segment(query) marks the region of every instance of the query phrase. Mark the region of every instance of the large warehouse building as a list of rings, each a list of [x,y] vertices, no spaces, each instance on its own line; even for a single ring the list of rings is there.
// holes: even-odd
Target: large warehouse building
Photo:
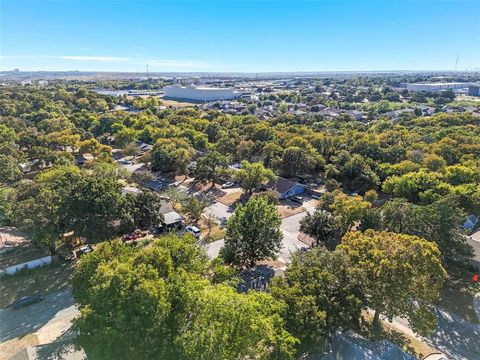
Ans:
[[[455,82],[457,83],[451,82],[453,83],[415,83],[407,84],[407,90],[413,92],[436,92],[448,90],[452,90],[465,89],[469,87],[470,83],[461,83]]]
[[[228,88],[199,87],[193,85],[185,86],[174,85],[172,86],[165,86],[163,89],[165,98],[176,99],[188,100],[195,101],[206,101],[225,100],[234,99],[240,97],[241,93],[232,89]]]

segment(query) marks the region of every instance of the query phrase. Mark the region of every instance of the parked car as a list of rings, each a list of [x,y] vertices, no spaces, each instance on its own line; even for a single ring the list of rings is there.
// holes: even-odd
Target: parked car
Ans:
[[[129,160],[123,160],[119,161],[121,164],[125,165],[129,165],[133,164],[133,162]]]
[[[32,296],[25,296],[19,299],[12,304],[13,309],[18,309],[40,302],[44,300],[43,296],[34,295]]]
[[[236,184],[232,182],[227,182],[225,183],[220,187],[223,189],[230,188],[234,186]]]
[[[289,200],[295,203],[299,204],[303,204],[303,199],[299,196],[293,196],[289,198]]]
[[[201,233],[200,229],[192,225],[188,225],[187,227],[186,225],[185,231],[193,235],[194,237],[199,238]]]
[[[76,250],[75,251],[76,257],[79,258],[84,255],[89,253],[94,250],[92,248],[90,245],[85,245],[83,246],[82,246]]]

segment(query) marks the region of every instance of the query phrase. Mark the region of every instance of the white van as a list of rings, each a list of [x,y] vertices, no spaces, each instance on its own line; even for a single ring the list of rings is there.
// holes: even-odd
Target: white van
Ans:
[[[194,237],[199,238],[201,234],[201,233],[200,229],[192,225],[188,225],[185,229],[185,231],[193,235]]]

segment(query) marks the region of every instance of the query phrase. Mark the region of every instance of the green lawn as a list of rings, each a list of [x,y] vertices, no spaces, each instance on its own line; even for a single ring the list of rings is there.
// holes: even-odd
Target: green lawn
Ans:
[[[43,295],[59,291],[70,286],[70,279],[73,269],[73,262],[65,262],[59,260],[53,264],[35,269],[23,271],[14,275],[5,275],[0,277],[0,308],[5,308],[18,298],[27,295]]]

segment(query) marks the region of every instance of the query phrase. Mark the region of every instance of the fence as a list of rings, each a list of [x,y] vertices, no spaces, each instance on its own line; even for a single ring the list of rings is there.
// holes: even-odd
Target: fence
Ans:
[[[23,269],[32,269],[43,266],[48,265],[52,262],[52,256],[49,255],[44,257],[32,260],[22,263],[10,266],[5,268],[1,270],[0,271],[3,274],[12,275]]]

